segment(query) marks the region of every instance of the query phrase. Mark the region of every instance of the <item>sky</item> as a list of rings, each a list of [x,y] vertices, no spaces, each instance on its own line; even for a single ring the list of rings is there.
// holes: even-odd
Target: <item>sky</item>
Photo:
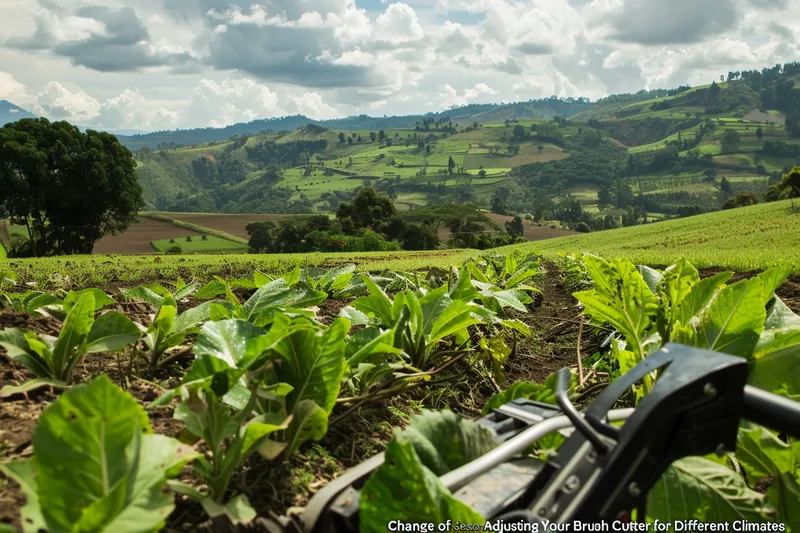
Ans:
[[[757,69],[798,59],[799,0],[403,0],[128,0],[0,0],[0,97],[47,118],[100,128],[150,131],[179,128],[218,127],[256,119],[301,114],[317,120],[368,113],[373,116],[418,114],[473,103],[521,101],[552,96],[597,98],[617,93],[709,83],[730,71]]]

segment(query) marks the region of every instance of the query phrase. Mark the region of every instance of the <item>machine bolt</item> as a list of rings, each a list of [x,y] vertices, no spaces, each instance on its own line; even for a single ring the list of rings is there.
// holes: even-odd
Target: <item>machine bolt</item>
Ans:
[[[717,390],[713,384],[709,382],[704,385],[703,392],[706,397],[710,398],[714,398],[717,394]]]
[[[637,483],[634,482],[629,485],[628,490],[629,493],[632,497],[637,498],[641,495],[641,489]]]
[[[575,475],[571,475],[564,483],[564,491],[569,493],[575,491],[580,486],[580,482],[579,478]]]

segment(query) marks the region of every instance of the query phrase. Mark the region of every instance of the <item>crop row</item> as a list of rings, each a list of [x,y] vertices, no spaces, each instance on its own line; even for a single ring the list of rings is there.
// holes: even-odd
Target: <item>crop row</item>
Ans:
[[[49,315],[64,321],[57,339],[11,328],[0,332],[0,346],[38,377],[5,395],[43,385],[70,387],[74,365],[87,353],[119,350],[130,345],[149,372],[156,372],[189,355],[194,357],[178,386],[166,392],[149,406],[176,405],[173,416],[185,425],[192,446],[152,432],[146,411],[105,376],[72,387],[42,414],[33,438],[34,458],[1,464],[0,469],[24,488],[28,502],[22,512],[25,531],[153,531],[159,529],[173,509],[175,492],[199,501],[209,516],[246,524],[257,515],[243,494],[236,494],[229,481],[249,457],[274,462],[287,459],[305,442],[322,439],[329,427],[334,405],[351,406],[339,419],[361,405],[433,383],[452,365],[464,360],[499,382],[515,335],[530,335],[527,325],[511,317],[511,309],[524,314],[542,269],[538,255],[485,256],[438,275],[398,272],[378,276],[356,275],[354,264],[327,270],[299,267],[279,277],[256,271],[251,279],[215,279],[201,287],[179,283],[171,291],[156,285],[121,290],[123,297],[148,303],[158,310],[149,326],[138,324],[117,311],[102,311],[114,301],[97,288],[54,294],[33,291],[4,293],[6,307]],[[750,361],[750,383],[794,399],[800,397],[800,382],[793,371],[800,356],[800,319],[774,293],[792,271],[788,265],[731,284],[732,271],[705,278],[685,259],[663,270],[588,255],[561,257],[558,263],[564,282],[575,294],[590,325],[614,330],[610,352],[600,355],[612,381],[670,341],[739,356]],[[778,521],[800,532],[800,445],[763,428],[742,424],[737,449],[722,455],[676,460],[649,495],[647,518],[671,521],[676,519]],[[437,478],[485,453],[496,445],[489,431],[448,411],[428,411],[412,418],[406,430],[396,430],[386,449],[385,459],[361,490],[360,524],[363,532],[385,531],[388,521],[484,523],[483,517],[450,494]],[[520,397],[554,403],[554,374],[542,384],[518,382],[491,398],[483,412]],[[328,298],[355,298],[331,320],[324,323],[314,310]],[[649,376],[627,396],[633,405],[651,392],[658,376]],[[175,478],[187,464],[204,483],[202,491]],[[590,371],[579,365],[570,382],[572,393],[584,388]],[[544,457],[563,442],[559,436],[535,444],[533,451]],[[203,302],[178,314],[178,302],[190,297]],[[242,301],[239,288],[255,292]]]
[[[359,406],[429,384],[446,369],[463,359],[498,380],[504,360],[511,352],[509,336],[531,334],[525,324],[508,316],[509,309],[525,312],[535,288],[526,284],[541,272],[537,255],[488,257],[437,276],[390,272],[382,276],[356,275],[353,263],[328,270],[298,267],[280,277],[256,271],[251,278],[228,279],[217,277],[202,287],[178,281],[170,290],[157,284],[119,290],[124,300],[146,302],[156,310],[149,324],[139,324],[121,312],[106,309],[117,302],[97,287],[68,292],[10,291],[2,294],[3,308],[53,317],[62,323],[57,338],[12,327],[0,332],[0,347],[36,377],[18,386],[5,386],[0,393],[4,397],[30,392],[41,387],[72,388],[41,415],[33,441],[34,459],[3,464],[2,470],[26,488],[50,486],[45,434],[83,459],[67,465],[49,465],[63,478],[87,476],[85,492],[74,491],[74,509],[94,508],[98,513],[57,511],[41,490],[26,490],[30,508],[39,499],[35,528],[44,523],[49,531],[82,527],[87,519],[108,529],[134,511],[149,528],[173,509],[159,492],[169,477],[172,490],[200,501],[210,516],[255,516],[244,496],[230,493],[229,480],[249,456],[257,454],[270,461],[286,460],[305,442],[325,436],[336,403],[353,406],[340,419]],[[150,376],[191,355],[194,359],[177,387],[164,393],[149,408],[177,401],[174,415],[206,450],[202,456],[177,441],[160,436],[151,444],[149,422],[134,400],[105,377],[72,387],[74,370],[86,354],[114,352],[130,348]],[[128,505],[111,504],[121,491],[136,491],[136,483],[121,487],[143,474],[135,456],[149,453],[169,455],[164,467],[146,474],[148,497],[138,502],[133,493],[123,496]],[[327,324],[315,312],[327,298],[356,298]],[[206,488],[204,492],[172,479],[187,462]],[[73,428],[66,433],[47,434],[50,422],[56,420]],[[202,302],[179,313],[177,304],[190,298]],[[111,440],[128,462],[105,453]],[[120,435],[111,435],[105,430],[119,423]],[[109,469],[122,477],[109,480]],[[240,288],[253,293],[243,300]],[[85,461],[94,463],[87,473]]]

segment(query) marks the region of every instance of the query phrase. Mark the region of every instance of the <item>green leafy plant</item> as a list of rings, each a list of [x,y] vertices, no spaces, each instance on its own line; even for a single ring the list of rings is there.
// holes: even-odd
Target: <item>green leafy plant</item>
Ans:
[[[160,284],[156,284],[144,285],[133,288],[121,288],[120,292],[127,300],[136,300],[145,302],[157,308],[161,306],[165,297],[169,296],[172,300],[179,301],[190,296],[198,290],[197,284],[187,284],[182,278],[178,278],[175,283],[173,291]]]
[[[541,258],[536,254],[517,251],[512,251],[506,254],[488,254],[481,256],[481,261],[466,263],[474,279],[482,283],[492,284],[504,290],[515,289],[528,292],[540,292],[537,288],[527,283],[534,281],[542,275]]]
[[[207,302],[178,314],[177,304],[171,294],[165,293],[160,299],[159,308],[150,325],[145,329],[143,341],[148,348],[147,359],[151,369],[161,368],[185,354],[188,350],[180,350],[170,355],[164,357],[167,351],[179,345],[191,334],[195,334],[203,323],[211,318],[213,302]]]
[[[223,284],[226,302],[211,303],[211,316],[213,320],[234,319],[241,319],[246,320],[258,326],[264,327],[270,324],[277,313],[311,317],[315,316],[314,312],[306,309],[320,303],[327,298],[327,294],[321,291],[293,286],[283,278],[279,278],[265,284],[260,288],[242,304],[232,291],[230,286],[223,279],[216,280]]]
[[[595,289],[574,294],[585,306],[584,312],[596,322],[611,324],[622,338],[613,343],[612,355],[624,373],[669,341],[740,356],[750,361],[750,384],[796,399],[800,396],[800,383],[794,370],[800,354],[800,319],[774,293],[792,271],[790,266],[775,267],[750,278],[727,284],[734,273],[724,272],[703,279],[688,261],[682,260],[662,271],[643,266],[637,267],[623,259],[607,261],[587,254],[583,259]],[[648,517],[661,519],[688,518],[726,520],[797,522],[796,508],[800,505],[800,493],[796,485],[798,449],[794,443],[786,443],[762,428],[744,429],[740,431],[736,455],[722,462],[713,458],[686,458],[672,464],[648,497]],[[773,479],[773,489],[766,494],[754,490],[754,482],[766,477]],[[636,392],[638,398],[649,393],[658,376],[650,375]]]
[[[141,330],[125,316],[113,311],[104,314],[95,319],[96,303],[92,293],[85,293],[70,308],[57,338],[15,328],[6,329],[0,332],[0,345],[6,349],[8,356],[22,364],[40,379],[25,388],[30,391],[32,386],[42,386],[48,384],[64,386],[71,384],[75,366],[85,354],[92,353],[117,351],[141,338]]]
[[[360,504],[359,517],[361,531],[369,533],[386,531],[387,524],[393,520],[409,523],[444,523],[450,520],[466,524],[482,524],[486,521],[481,515],[454,497],[441,482],[438,477],[479,457],[496,446],[491,432],[472,421],[465,420],[449,411],[425,412],[412,418],[406,431],[396,429],[386,449],[384,461],[369,478],[360,492]]]
[[[196,359],[178,389],[164,394],[152,405],[163,405],[177,395],[183,398],[174,416],[185,423],[187,430],[209,446],[210,459],[200,458],[194,467],[210,489],[206,496],[183,486],[176,489],[200,500],[210,515],[225,514],[234,519],[237,515],[236,510],[249,507],[243,495],[225,502],[231,477],[249,456],[256,452],[268,459],[291,456],[307,439],[320,440],[327,431],[327,421],[340,390],[345,367],[344,348],[345,337],[350,325],[345,319],[338,319],[326,329],[304,318],[292,320],[284,315],[277,315],[269,332],[243,319],[231,319],[203,324],[193,349]]]
[[[168,479],[176,477],[187,463],[199,456],[192,448],[166,436],[154,434],[146,414],[134,398],[114,385],[107,376],[101,375],[87,384],[79,385],[64,394],[41,414],[32,439],[34,457],[0,464],[0,472],[18,483],[25,494],[26,504],[22,510],[22,524],[24,533],[37,533],[43,530],[53,533],[84,531],[135,533],[158,531],[165,526],[165,518],[174,510],[174,498],[164,490]]]

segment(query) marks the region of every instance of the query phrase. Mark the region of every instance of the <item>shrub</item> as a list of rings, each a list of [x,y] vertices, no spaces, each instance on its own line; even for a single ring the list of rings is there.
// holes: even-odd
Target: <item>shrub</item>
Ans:
[[[201,237],[202,242],[203,241],[207,241],[208,239],[207,235],[203,234]]]
[[[187,242],[192,242],[191,236],[187,236],[185,240]]]
[[[183,253],[182,249],[179,245],[175,245],[168,248],[165,253],[171,255],[178,255]]]
[[[575,230],[578,232],[585,233],[589,233],[592,231],[590,227],[585,222],[581,222],[576,226]]]

